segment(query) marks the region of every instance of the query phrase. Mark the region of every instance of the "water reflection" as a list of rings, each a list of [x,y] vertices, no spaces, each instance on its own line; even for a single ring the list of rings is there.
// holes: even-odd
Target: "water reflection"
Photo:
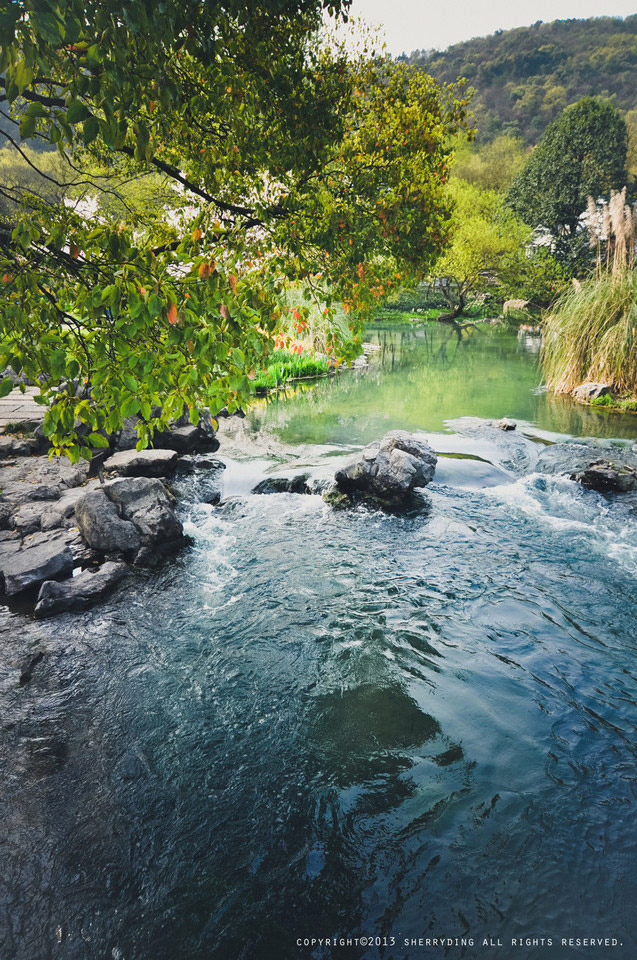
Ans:
[[[555,398],[537,389],[542,378],[537,362],[537,338],[530,335],[520,340],[515,332],[483,324],[449,325],[422,321],[417,324],[386,323],[369,326],[365,337],[383,348],[366,370],[342,372],[333,378],[255,403],[248,415],[253,430],[273,429],[285,443],[315,443],[364,444],[392,428],[444,431],[446,422],[471,413],[478,418],[497,419],[505,416],[537,425],[544,430],[571,436],[637,437],[637,417],[580,405],[567,398]]]

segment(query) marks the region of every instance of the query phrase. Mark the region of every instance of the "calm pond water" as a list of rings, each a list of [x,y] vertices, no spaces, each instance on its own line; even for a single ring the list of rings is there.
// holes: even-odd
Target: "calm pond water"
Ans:
[[[158,571],[135,573],[102,607],[41,624],[5,611],[2,622],[0,919],[2,960],[342,960],[414,960],[421,957],[634,958],[637,834],[634,748],[637,542],[636,518],[626,503],[610,503],[564,479],[535,474],[536,455],[555,434],[637,438],[637,419],[603,415],[540,394],[532,344],[489,330],[455,343],[444,327],[417,328],[373,328],[369,336],[385,346],[377,365],[255,407],[245,421],[225,423],[223,501],[219,507],[205,503],[218,480],[203,473],[182,482],[183,514],[194,545]],[[328,476],[351,449],[398,426],[424,433],[443,455],[421,511],[401,516],[369,511],[332,512],[318,496],[249,492],[267,474]],[[297,945],[299,939],[386,937],[386,945]],[[473,946],[418,947],[404,941],[437,937],[474,939]],[[28,686],[18,686],[20,657],[44,652]],[[616,947],[564,947],[568,937],[616,937]],[[502,434],[483,420],[508,415],[525,422],[515,434]],[[552,938],[553,947],[510,945],[525,937]]]

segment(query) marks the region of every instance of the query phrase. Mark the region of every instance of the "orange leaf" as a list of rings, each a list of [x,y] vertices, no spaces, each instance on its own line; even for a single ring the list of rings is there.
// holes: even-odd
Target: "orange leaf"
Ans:
[[[230,320],[230,312],[228,308],[225,304],[222,304],[220,308],[220,312],[221,316],[224,320]]]
[[[228,274],[228,281],[234,295],[236,295],[237,277],[233,274]]]
[[[177,323],[178,317],[176,305],[172,303],[167,313],[167,317],[170,324],[173,325]]]
[[[77,259],[79,256],[79,250],[76,244],[74,243],[70,245],[70,254],[73,259]]]
[[[206,280],[210,275],[210,267],[208,263],[202,263],[199,267],[198,271],[198,275],[201,280]]]
[[[196,242],[200,240],[202,236],[202,231],[200,228],[196,228],[193,232],[192,235],[192,239]]]

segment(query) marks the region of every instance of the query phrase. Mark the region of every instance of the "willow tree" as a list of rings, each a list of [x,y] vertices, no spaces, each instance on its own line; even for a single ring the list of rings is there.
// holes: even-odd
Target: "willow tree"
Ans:
[[[460,87],[440,87],[421,72],[362,54],[355,57],[321,40],[326,13],[346,19],[347,0],[220,0],[165,0],[161,5],[132,0],[0,0],[0,82],[11,121],[1,134],[14,151],[23,152],[25,140],[58,150],[89,185],[104,193],[122,193],[122,206],[57,203],[24,192],[19,215],[0,232],[0,365],[22,371],[41,384],[41,402],[47,406],[45,429],[56,451],[88,457],[90,445],[104,444],[99,431],[116,429],[127,415],[140,414],[140,447],[155,429],[188,406],[194,423],[200,409],[238,406],[251,392],[250,378],[274,343],[289,281],[301,281],[306,295],[344,303],[351,314],[351,346],[334,341],[337,356],[357,351],[361,323],[394,274],[416,278],[426,274],[447,242],[450,219],[443,186],[448,176],[449,140],[464,124],[467,102]],[[127,204],[123,183],[146,170],[164,178],[166,205]],[[92,431],[86,444],[78,440],[77,426],[84,424]]]

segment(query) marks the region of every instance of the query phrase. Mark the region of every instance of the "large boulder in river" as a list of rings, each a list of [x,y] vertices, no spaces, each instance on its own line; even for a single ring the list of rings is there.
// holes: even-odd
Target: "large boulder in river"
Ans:
[[[116,586],[128,572],[126,563],[106,562],[96,571],[84,570],[77,576],[63,582],[47,581],[41,585],[35,610],[35,618],[42,619],[65,611],[86,608],[97,600],[102,598]]]
[[[175,512],[175,500],[160,480],[146,477],[119,478],[104,485],[105,494],[116,507],[125,522],[132,522],[140,535],[140,544],[145,553],[137,559],[151,560],[152,555],[151,551],[162,553],[178,549],[185,541],[182,525],[177,518]]]
[[[403,503],[416,487],[425,487],[433,478],[437,461],[436,455],[429,444],[404,431],[391,431],[385,435],[381,441],[375,441],[364,448],[353,461],[335,473],[335,486],[337,491],[352,498],[371,498],[390,505]]]
[[[116,505],[107,496],[102,488],[85,494],[75,505],[75,514],[76,522],[82,536],[90,548],[100,554],[112,554],[135,555],[141,546],[140,534],[136,526],[128,520],[122,519]]]
[[[183,528],[176,516],[174,499],[159,479],[144,477],[128,477],[113,480],[105,484],[101,489],[89,492],[75,506],[76,522],[85,541],[97,554],[135,556],[137,562],[148,561],[159,555],[176,549],[184,543]]]

